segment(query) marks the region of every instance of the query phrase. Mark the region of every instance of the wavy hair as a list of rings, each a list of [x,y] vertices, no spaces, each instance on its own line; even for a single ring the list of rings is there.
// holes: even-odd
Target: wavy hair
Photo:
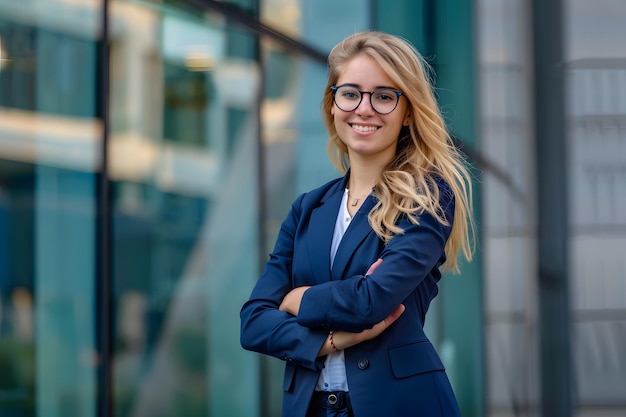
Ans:
[[[375,193],[379,201],[369,215],[369,222],[376,234],[387,243],[397,234],[404,232],[396,223],[404,214],[414,223],[419,223],[419,213],[427,212],[444,224],[449,224],[440,205],[440,192],[436,179],[441,178],[448,184],[455,197],[455,207],[451,234],[445,246],[446,260],[443,269],[459,272],[457,256],[461,250],[467,259],[471,260],[474,247],[473,234],[474,227],[471,204],[472,194],[471,177],[465,160],[454,144],[447,129],[436,100],[431,81],[431,69],[417,50],[408,42],[395,36],[375,31],[363,31],[349,36],[333,48],[328,59],[328,81],[322,102],[324,121],[329,134],[328,153],[331,161],[341,172],[346,173],[349,168],[348,150],[336,131],[331,110],[334,104],[331,86],[335,85],[345,65],[356,56],[365,55],[375,60],[400,89],[408,102],[409,126],[403,126],[399,135],[396,156],[385,168],[375,187]]]

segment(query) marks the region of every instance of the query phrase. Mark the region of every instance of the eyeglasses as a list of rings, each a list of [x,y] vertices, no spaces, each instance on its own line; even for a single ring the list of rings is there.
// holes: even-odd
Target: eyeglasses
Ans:
[[[334,102],[340,110],[347,112],[355,110],[361,103],[363,98],[363,94],[369,94],[370,98],[370,103],[375,112],[382,114],[388,114],[395,110],[402,92],[391,88],[379,88],[369,92],[360,90],[355,86],[351,84],[344,84],[330,87],[333,93]]]

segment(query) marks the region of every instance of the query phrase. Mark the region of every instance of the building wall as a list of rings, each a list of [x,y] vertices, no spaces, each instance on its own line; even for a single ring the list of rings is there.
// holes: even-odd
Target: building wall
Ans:
[[[405,36],[422,51],[437,72],[437,90],[452,132],[464,141],[477,175],[479,230],[477,260],[458,277],[448,276],[429,315],[427,330],[442,355],[465,415],[532,416],[539,415],[538,314],[535,165],[532,107],[532,55],[530,2],[518,0],[378,1],[239,0],[230,3],[234,16],[213,5],[199,7],[200,2],[113,0],[108,2],[110,65],[103,68],[100,55],[103,1],[0,0],[0,416],[94,416],[103,413],[101,364],[109,365],[113,381],[111,402],[114,416],[279,416],[282,390],[282,363],[240,349],[238,312],[255,282],[293,198],[338,174],[325,157],[326,135],[319,110],[327,73],[323,57],[338,40],[359,29],[376,28]],[[626,364],[621,353],[626,347],[626,168],[626,58],[623,47],[625,7],[621,0],[565,2],[567,98],[570,214],[570,278],[574,408],[577,416],[622,416],[626,410]],[[102,207],[110,209],[110,253],[102,252]],[[103,319],[101,283],[106,282],[112,295],[112,323]],[[106,152],[110,193],[103,197],[99,172]],[[102,330],[112,334],[112,356],[100,357]],[[293,45],[263,30],[264,24],[298,41]],[[111,80],[108,92],[101,89],[104,74]],[[107,125],[103,125],[105,103],[110,104]],[[259,17],[253,23],[240,17]]]
[[[626,15],[626,4],[618,1],[589,2],[570,0],[563,2],[567,140],[567,165],[569,202],[569,274],[573,409],[576,416],[616,416],[625,414],[626,382],[626,363],[618,353],[625,350],[626,270],[622,254],[626,248],[626,221],[623,215],[626,187],[624,176],[626,133],[624,129],[624,67],[626,51],[619,40],[626,34],[620,23]],[[540,388],[539,347],[538,336],[542,318],[538,314],[536,208],[536,158],[534,147],[532,40],[531,1],[482,0],[478,2],[477,28],[479,35],[481,150],[507,176],[503,178],[493,171],[485,172],[483,201],[484,223],[486,348],[488,381],[487,408],[490,416],[539,416]]]

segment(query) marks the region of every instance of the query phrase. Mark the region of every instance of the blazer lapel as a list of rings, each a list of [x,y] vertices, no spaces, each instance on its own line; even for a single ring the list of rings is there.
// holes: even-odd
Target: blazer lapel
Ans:
[[[338,280],[342,279],[345,270],[350,260],[359,246],[369,233],[374,233],[368,221],[368,215],[378,200],[374,196],[370,195],[363,203],[351,222],[342,239],[336,253],[331,272],[332,280]],[[361,273],[365,274],[366,270]]]
[[[315,275],[316,280],[321,283],[330,280],[330,251],[337,215],[342,198],[345,180],[332,188],[324,195],[320,201],[320,205],[312,211],[308,228],[308,244],[310,260],[311,265],[318,271]]]

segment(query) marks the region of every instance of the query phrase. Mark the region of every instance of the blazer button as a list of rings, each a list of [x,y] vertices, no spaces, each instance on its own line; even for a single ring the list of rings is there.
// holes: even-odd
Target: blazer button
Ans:
[[[366,358],[361,358],[358,362],[358,367],[360,370],[364,370],[368,368],[369,364],[369,360]]]

